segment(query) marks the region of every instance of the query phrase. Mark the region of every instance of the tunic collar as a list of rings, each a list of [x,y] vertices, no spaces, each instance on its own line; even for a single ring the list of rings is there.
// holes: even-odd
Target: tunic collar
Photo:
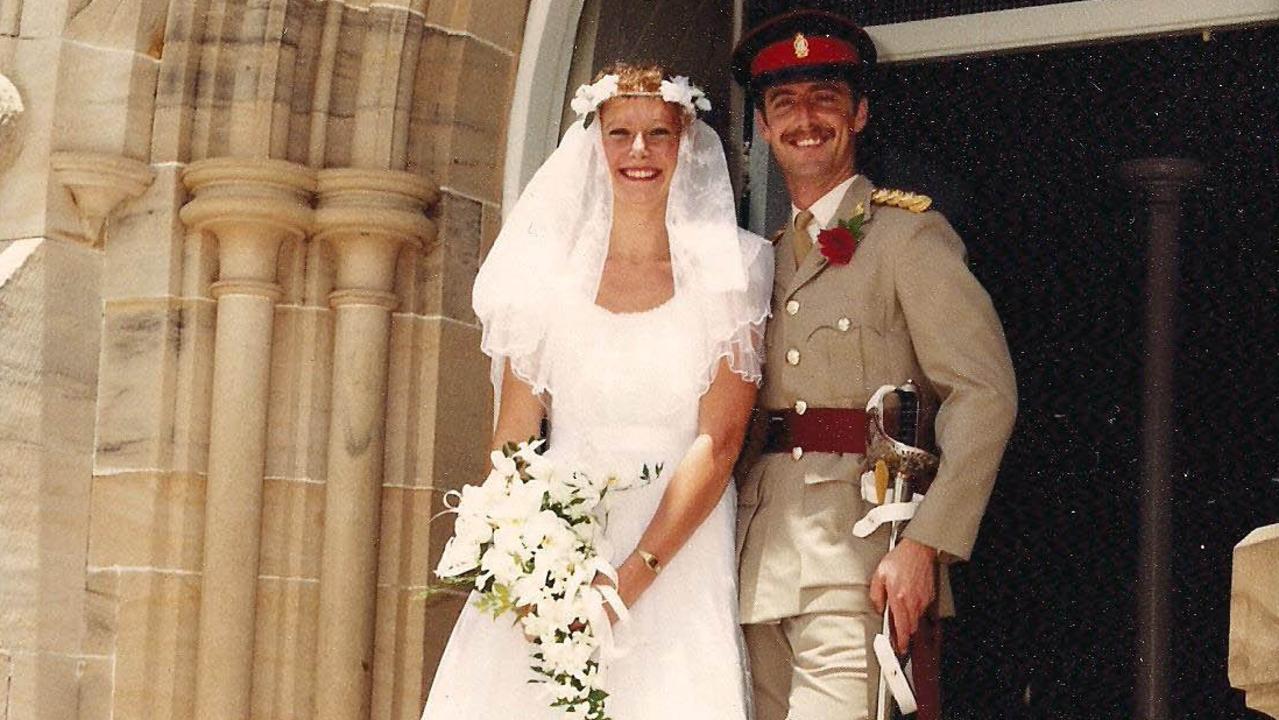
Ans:
[[[811,238],[815,241],[820,230],[828,227],[835,218],[845,195],[854,182],[861,178],[860,173],[855,175],[841,182],[812,204],[808,209],[813,213],[814,221],[808,226],[808,232]],[[801,210],[792,204],[791,222],[793,222]]]

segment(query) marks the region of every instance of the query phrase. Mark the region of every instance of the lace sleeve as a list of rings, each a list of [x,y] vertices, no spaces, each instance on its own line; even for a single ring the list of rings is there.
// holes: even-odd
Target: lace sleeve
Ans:
[[[745,380],[759,385],[762,379],[763,351],[765,324],[770,314],[774,267],[772,246],[766,239],[745,230],[739,230],[738,235],[742,261],[746,277],[745,290],[710,294],[703,303],[709,361],[702,391],[707,389],[721,360],[727,360],[730,369]]]

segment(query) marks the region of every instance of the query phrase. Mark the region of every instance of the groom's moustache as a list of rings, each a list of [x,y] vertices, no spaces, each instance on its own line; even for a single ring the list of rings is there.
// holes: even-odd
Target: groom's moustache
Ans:
[[[783,133],[781,137],[783,141],[788,143],[795,142],[801,139],[816,137],[821,140],[828,140],[833,138],[835,134],[834,129],[828,126],[810,125],[809,127],[794,129]]]

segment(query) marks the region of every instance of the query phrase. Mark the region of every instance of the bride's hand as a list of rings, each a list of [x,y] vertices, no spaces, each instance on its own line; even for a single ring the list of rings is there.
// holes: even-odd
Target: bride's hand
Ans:
[[[623,604],[626,608],[631,608],[652,583],[656,576],[637,553],[633,553],[617,568],[618,580],[615,586]],[[603,584],[614,585],[607,577],[602,575],[597,575],[594,584],[598,585]],[[617,618],[611,607],[606,606],[606,610],[610,619],[613,623],[617,623]]]
[[[624,606],[630,608],[648,585],[636,571],[635,564],[636,557],[633,553],[618,569],[618,582],[614,583],[608,576],[597,573],[592,585],[613,587],[617,592]],[[606,602],[604,608],[611,623],[615,625],[618,621],[618,617],[612,606]],[[651,571],[639,561],[639,568],[651,576]]]

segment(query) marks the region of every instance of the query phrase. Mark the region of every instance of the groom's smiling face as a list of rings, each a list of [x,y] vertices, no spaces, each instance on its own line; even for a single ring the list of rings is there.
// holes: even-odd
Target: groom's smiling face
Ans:
[[[838,80],[816,80],[778,84],[767,88],[756,121],[789,182],[796,181],[829,189],[853,174],[856,135],[866,126],[868,110],[865,98],[855,99],[848,83]]]

